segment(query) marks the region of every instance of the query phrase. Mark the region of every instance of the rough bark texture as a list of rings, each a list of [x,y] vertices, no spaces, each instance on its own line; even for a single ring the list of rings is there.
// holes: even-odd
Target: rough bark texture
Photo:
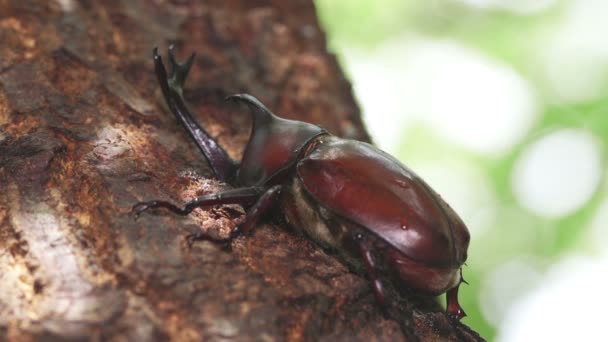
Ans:
[[[242,108],[223,104],[223,96],[238,92],[252,93],[282,116],[318,123],[337,135],[367,140],[348,82],[344,79],[334,57],[328,53],[310,0],[139,1],[20,1],[0,0],[0,339],[18,340],[77,339],[112,340],[282,340],[367,341],[422,340],[426,341],[481,340],[479,336],[460,323],[449,320],[434,299],[405,294],[397,297],[402,309],[389,320],[379,311],[367,281],[307,240],[284,229],[281,224],[262,225],[250,236],[237,239],[228,250],[204,241],[188,249],[183,236],[200,228],[224,236],[242,217],[242,208],[233,205],[198,211],[185,218],[163,213],[143,215],[137,222],[128,213],[136,201],[160,198],[178,202],[227,187],[212,178],[210,168],[170,113],[164,110],[153,71],[151,48],[175,43],[183,55],[194,50],[198,55],[187,85],[190,104],[202,124],[222,143],[233,158],[239,159],[249,133],[249,116]]]

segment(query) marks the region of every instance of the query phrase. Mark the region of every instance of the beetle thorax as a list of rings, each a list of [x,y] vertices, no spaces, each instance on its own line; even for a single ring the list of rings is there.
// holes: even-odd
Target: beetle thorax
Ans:
[[[277,173],[292,166],[296,161],[303,147],[315,137],[326,132],[322,129],[312,124],[279,118],[273,115],[269,117],[261,123],[254,120],[251,137],[244,153],[238,174],[239,184],[244,185],[260,185],[266,183]]]

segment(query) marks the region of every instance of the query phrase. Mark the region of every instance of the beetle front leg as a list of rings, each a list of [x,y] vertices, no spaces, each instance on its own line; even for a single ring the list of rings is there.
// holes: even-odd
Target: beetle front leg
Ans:
[[[359,234],[356,238],[358,241],[360,254],[367,274],[371,279],[375,297],[382,309],[386,311],[388,303],[382,282],[379,277],[377,273],[377,265],[371,251],[372,249],[369,242],[365,240],[365,238]]]
[[[260,197],[260,189],[255,187],[251,187],[247,188],[240,188],[212,194],[199,197],[187,202],[185,206],[181,208],[169,202],[165,201],[156,200],[145,202],[139,202],[133,206],[132,211],[136,218],[143,212],[150,209],[161,208],[167,209],[179,215],[185,216],[192,212],[196,208],[207,206],[222,204],[235,204],[248,205],[255,202],[256,199]]]
[[[198,240],[203,240],[221,243],[226,243],[231,241],[238,236],[244,233],[249,233],[260,219],[260,217],[270,209],[280,194],[282,186],[278,185],[275,185],[262,194],[252,207],[248,209],[244,221],[233,229],[228,237],[219,239],[202,232],[193,233],[187,236],[187,240],[189,245]]]
[[[218,179],[228,182],[234,180],[236,172],[236,165],[221,146],[195,121],[186,104],[183,94],[183,86],[193,62],[194,56],[193,53],[185,63],[180,63],[176,61],[173,50],[173,45],[168,50],[169,61],[171,68],[171,73],[168,78],[163,61],[156,48],[153,51],[153,57],[155,65],[155,71],[164,97],[168,107],[188,132],[208,161]]]

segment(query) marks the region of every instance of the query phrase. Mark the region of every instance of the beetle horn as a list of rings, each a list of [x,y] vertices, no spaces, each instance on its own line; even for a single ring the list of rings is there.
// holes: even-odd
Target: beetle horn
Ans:
[[[254,123],[254,126],[265,123],[272,120],[276,117],[269,109],[256,98],[254,96],[247,94],[235,94],[227,97],[225,100],[230,101],[244,102],[249,108],[251,112]]]

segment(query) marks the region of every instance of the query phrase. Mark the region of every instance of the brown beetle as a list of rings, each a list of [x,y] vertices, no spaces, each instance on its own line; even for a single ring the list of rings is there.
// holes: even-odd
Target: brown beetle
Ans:
[[[140,202],[132,209],[136,216],[149,209],[161,207],[185,216],[195,208],[221,204],[242,204],[246,209],[245,221],[233,230],[228,239],[217,240],[201,232],[187,236],[190,244],[195,240],[229,241],[240,234],[250,232],[263,212],[278,205],[284,214],[286,221],[296,229],[301,230],[321,245],[338,251],[347,262],[364,270],[371,279],[376,297],[381,305],[386,306],[388,302],[380,279],[390,275],[402,285],[425,294],[438,295],[447,291],[447,311],[451,316],[459,319],[466,316],[457,299],[458,288],[462,280],[461,267],[466,259],[470,236],[466,226],[450,206],[419,177],[393,157],[367,143],[335,137],[316,125],[279,118],[251,95],[234,95],[227,98],[248,104],[253,118],[252,133],[239,166],[232,161],[221,147],[193,119],[184,101],[182,88],[193,61],[194,54],[183,64],[176,61],[171,47],[168,54],[172,70],[169,78],[156,48],[153,54],[156,72],[164,96],[169,108],[184,126],[202,151],[219,179],[234,185],[236,189],[192,199],[182,208],[165,201]]]

